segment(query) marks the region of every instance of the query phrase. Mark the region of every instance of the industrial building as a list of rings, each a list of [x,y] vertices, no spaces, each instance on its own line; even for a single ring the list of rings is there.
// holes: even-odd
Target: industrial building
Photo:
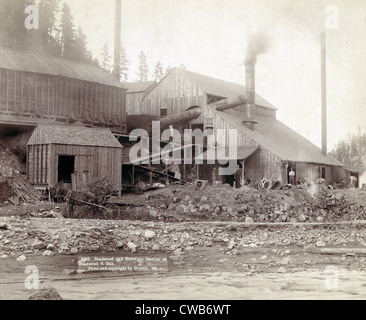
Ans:
[[[107,127],[118,132],[124,132],[126,128],[126,113],[125,98],[127,89],[110,73],[95,65],[79,63],[61,58],[38,54],[28,51],[0,48],[0,123],[9,125],[16,124],[17,128],[24,126],[34,126],[38,124],[68,124],[79,123],[84,126],[95,127]]]
[[[62,180],[71,189],[78,190],[82,190],[86,188],[86,184],[99,177],[110,177],[113,186],[116,191],[120,191],[121,187],[122,171],[122,146],[108,128],[93,128],[66,126],[46,125],[37,125],[27,143],[27,176],[29,181],[35,186],[39,188],[46,188],[53,186]]]
[[[61,179],[70,181],[75,170],[74,185],[80,185],[80,175],[86,172],[93,178],[106,174],[116,177],[115,186],[122,188],[124,174],[120,166],[124,163],[129,165],[128,184],[134,184],[136,172],[146,176],[151,183],[154,176],[162,176],[149,166],[141,166],[137,172],[127,158],[129,143],[122,155],[121,147],[128,138],[128,133],[135,128],[151,129],[151,121],[159,119],[162,129],[170,127],[182,131],[186,129],[212,129],[216,133],[218,129],[224,129],[227,136],[220,142],[222,147],[229,148],[229,128],[237,131],[237,163],[242,169],[244,179],[249,181],[255,179],[274,179],[284,184],[289,183],[288,174],[291,167],[295,169],[296,180],[324,178],[331,184],[349,178],[350,172],[343,169],[343,164],[326,154],[306,139],[276,119],[277,108],[255,92],[255,64],[246,64],[246,86],[209,77],[180,68],[175,68],[159,82],[120,83],[115,76],[99,67],[13,49],[0,49],[0,120],[3,135],[14,136],[14,130],[27,137],[27,174],[32,183],[38,186],[52,186]],[[196,161],[205,160],[198,167],[198,178],[210,181],[214,178],[224,183],[232,184],[233,176],[218,176],[220,163],[208,164],[204,152]],[[64,137],[75,134],[75,139],[65,139],[62,144],[51,131],[54,125],[65,127],[54,131]],[[182,181],[190,172],[190,166],[181,165]],[[69,168],[66,178],[57,173],[57,168]],[[73,164],[68,165],[66,157],[71,157]],[[81,139],[77,138],[76,129],[80,130]],[[104,148],[111,148],[108,152],[100,151]],[[43,131],[43,139],[38,135]],[[203,151],[208,146],[203,143]]]
[[[324,178],[330,183],[337,183],[343,178],[347,178],[347,171],[343,169],[344,165],[324,152],[319,148],[290,128],[276,119],[277,108],[261,96],[255,93],[255,68],[253,64],[246,66],[246,86],[241,85],[205,76],[179,68],[175,68],[162,80],[142,97],[141,109],[142,113],[152,115],[181,131],[185,128],[211,129],[215,132],[219,129],[224,129],[227,135],[223,142],[222,147],[228,148],[229,138],[229,129],[236,129],[238,146],[237,155],[238,164],[243,170],[244,179],[248,180],[268,178],[276,180],[284,184],[289,183],[288,174],[292,166],[295,170],[297,182],[304,178],[312,180],[319,178]],[[199,166],[198,173],[199,179],[212,181],[212,173],[220,164],[207,164],[207,155],[203,154],[196,161],[204,160],[203,165]],[[225,183],[232,183],[233,177],[215,177]],[[192,108],[197,112],[192,114]]]
[[[62,180],[74,189],[81,187],[88,180],[105,176],[110,176],[117,191],[121,189],[122,171],[122,147],[114,134],[126,133],[126,88],[110,73],[97,66],[19,50],[0,48],[0,133],[2,142],[25,153],[26,159],[27,177],[32,184],[39,188],[50,188]]]

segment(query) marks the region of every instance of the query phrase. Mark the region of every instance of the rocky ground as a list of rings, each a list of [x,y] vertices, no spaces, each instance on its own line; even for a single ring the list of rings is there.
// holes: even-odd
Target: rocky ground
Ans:
[[[300,190],[236,190],[223,186],[197,190],[187,187],[175,186],[137,196],[125,196],[124,200],[133,199],[135,204],[143,202],[144,206],[122,207],[119,218],[115,220],[91,219],[64,219],[65,204],[40,203],[0,207],[0,262],[1,268],[0,299],[27,299],[32,293],[24,288],[25,268],[29,265],[37,266],[41,273],[42,283],[46,286],[58,284],[61,296],[66,299],[83,298],[70,292],[76,280],[94,287],[96,296],[91,295],[90,289],[85,297],[92,299],[98,296],[99,285],[106,286],[107,280],[100,285],[100,279],[109,279],[114,282],[118,279],[125,281],[129,279],[149,279],[154,286],[154,280],[180,282],[181,276],[199,279],[204,274],[232,274],[235,279],[240,273],[250,284],[250,277],[269,275],[288,279],[308,270],[322,271],[332,264],[340,269],[363,274],[366,264],[366,223],[364,219],[365,190],[326,190],[315,197],[309,196]],[[142,269],[128,270],[88,271],[79,267],[80,259],[103,258],[137,257]],[[142,268],[155,258],[166,268],[158,269]],[[158,295],[152,292],[150,297],[141,292],[141,296],[154,300]],[[290,299],[293,288],[284,286]],[[128,214],[138,219],[132,220],[122,219]],[[363,294],[364,290],[361,284],[356,294]],[[279,291],[274,291],[273,295],[267,297],[275,299]],[[187,298],[187,292],[182,292],[182,297]],[[227,299],[231,299],[228,286]],[[220,296],[225,298],[224,292]]]

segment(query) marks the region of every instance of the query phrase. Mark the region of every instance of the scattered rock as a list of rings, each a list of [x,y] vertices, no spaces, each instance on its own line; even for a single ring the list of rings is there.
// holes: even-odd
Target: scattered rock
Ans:
[[[42,254],[44,256],[54,256],[55,253],[54,252],[49,250],[45,250]]]
[[[46,289],[41,289],[36,293],[30,296],[29,299],[30,300],[62,300],[62,298],[58,292],[55,288],[44,288]]]
[[[252,217],[246,217],[245,219],[245,223],[254,223],[254,221]]]
[[[24,255],[20,255],[17,259],[17,261],[25,261],[26,260],[26,256]]]
[[[130,250],[134,250],[135,249],[136,250],[137,245],[132,242],[128,242],[127,245],[127,246]]]
[[[286,269],[284,267],[280,267],[275,271],[278,273],[286,273]]]
[[[33,242],[32,247],[33,249],[37,249],[39,250],[43,249],[47,247],[47,244],[43,242],[39,241],[38,241],[34,243]]]
[[[8,258],[8,255],[4,254],[0,257],[4,259]]]
[[[46,248],[47,250],[54,251],[55,250],[55,246],[52,244],[48,244]]]
[[[290,258],[286,257],[282,259],[280,263],[282,265],[286,265],[290,262]]]
[[[267,255],[264,255],[260,257],[259,260],[267,260],[268,259]]]
[[[145,238],[150,239],[154,237],[155,236],[155,232],[150,230],[146,230],[145,233]]]
[[[174,255],[178,256],[182,255],[182,251],[179,247],[178,249],[174,250]]]
[[[324,241],[320,240],[316,242],[316,246],[319,247],[325,247],[326,245]]]
[[[67,276],[76,274],[77,273],[76,270],[68,269],[64,269],[62,272],[63,275],[67,275]]]
[[[158,212],[155,210],[150,210],[149,213],[150,216],[154,217],[158,217]]]
[[[153,245],[152,250],[157,251],[161,250],[160,249],[159,245],[155,245],[157,244]]]
[[[118,248],[120,248],[124,246],[124,243],[121,241],[117,241],[116,246]]]
[[[78,253],[78,249],[74,247],[74,249],[73,247],[70,251],[71,254],[77,254]]]

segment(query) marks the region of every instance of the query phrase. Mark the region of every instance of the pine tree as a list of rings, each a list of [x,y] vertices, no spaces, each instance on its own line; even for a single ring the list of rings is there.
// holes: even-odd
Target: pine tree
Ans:
[[[64,4],[62,11],[61,24],[61,44],[62,56],[67,59],[72,59],[74,55],[75,51],[75,32],[74,28],[73,17],[70,9],[67,4]]]
[[[165,72],[165,76],[166,75],[171,72],[172,68],[170,65],[166,68]]]
[[[138,72],[137,74],[140,81],[147,81],[148,73],[149,71],[148,66],[146,61],[146,57],[143,51],[141,51],[138,58],[139,63],[138,64]]]
[[[331,153],[331,155],[344,164],[348,167],[362,171],[366,170],[366,134],[361,134],[359,129],[358,135],[354,134],[347,139],[341,141],[336,145]]]
[[[129,61],[127,59],[126,55],[126,51],[122,44],[121,43],[120,60],[120,73],[121,71],[120,80],[123,81],[127,81],[128,79],[128,73],[129,69],[128,66]]]
[[[103,46],[101,57],[102,58],[101,63],[101,67],[109,71],[111,71],[111,63],[110,65],[111,57],[109,51],[109,47],[107,42],[105,42]]]
[[[158,82],[161,81],[161,80],[164,76],[163,69],[162,65],[160,61],[159,60],[156,64],[154,74],[154,80]]]
[[[27,30],[24,25],[24,23],[26,16],[24,13],[25,9],[28,5],[34,4],[34,0],[0,0],[0,45],[6,47],[21,49],[25,49],[31,44],[29,41],[30,37],[28,36],[35,31],[37,32],[37,30]]]
[[[73,59],[82,62],[88,63],[92,63],[93,61],[92,54],[90,50],[88,50],[87,45],[87,41],[86,36],[83,32],[82,28],[80,27],[79,27],[76,34],[74,50]]]
[[[60,43],[56,40],[56,33],[57,29],[55,25],[56,23],[56,15],[59,10],[59,0],[41,0],[39,3],[39,17],[40,15],[39,31],[37,32],[39,39],[40,46],[40,50],[45,53],[52,55],[61,56],[61,47]]]

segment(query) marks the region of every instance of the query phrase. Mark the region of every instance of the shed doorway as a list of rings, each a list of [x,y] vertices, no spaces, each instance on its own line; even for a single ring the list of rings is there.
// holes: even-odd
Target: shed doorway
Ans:
[[[72,180],[71,176],[75,169],[75,156],[63,156],[59,155],[58,158],[58,182],[62,181],[65,183],[70,183],[73,181]]]

